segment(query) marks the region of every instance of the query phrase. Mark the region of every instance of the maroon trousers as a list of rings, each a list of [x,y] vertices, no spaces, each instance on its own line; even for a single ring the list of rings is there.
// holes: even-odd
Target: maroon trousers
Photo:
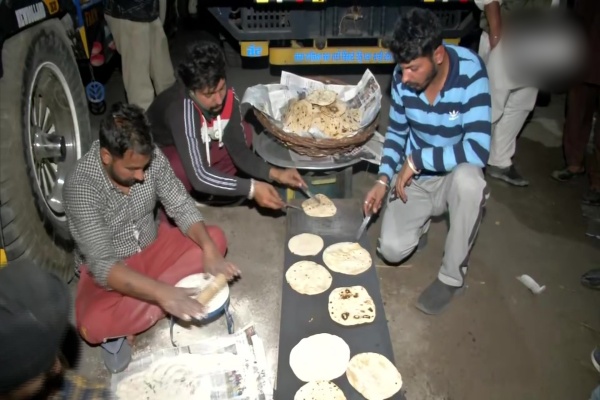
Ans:
[[[86,341],[91,344],[99,344],[108,339],[138,334],[152,327],[157,321],[166,315],[158,305],[123,295],[114,291],[108,291],[96,284],[86,267],[82,265],[80,279],[78,283],[75,303],[76,321],[78,330]],[[183,235],[180,230],[165,223],[161,223],[156,240],[146,248],[125,260],[129,267],[149,277],[171,285],[192,274],[203,272],[202,249],[190,239]],[[215,226],[208,226],[207,230],[221,254],[225,254],[227,243],[223,231]]]
[[[568,91],[567,110],[563,140],[564,149],[567,166],[574,167],[584,167],[587,146],[591,133],[593,116],[595,111],[600,119],[600,86],[591,84],[579,84]],[[600,120],[595,125],[594,137],[594,149],[593,154],[588,163],[588,169],[591,187],[600,189]]]

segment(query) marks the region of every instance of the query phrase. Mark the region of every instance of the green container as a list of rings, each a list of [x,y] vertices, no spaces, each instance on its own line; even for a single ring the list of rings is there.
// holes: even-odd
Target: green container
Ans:
[[[322,194],[333,199],[352,198],[352,187],[353,167],[348,167],[341,170],[325,171],[299,171],[301,175],[307,184],[310,191],[315,194]],[[289,202],[295,199],[299,199],[303,200],[307,198],[304,192],[283,187],[277,187],[278,192],[285,201]]]

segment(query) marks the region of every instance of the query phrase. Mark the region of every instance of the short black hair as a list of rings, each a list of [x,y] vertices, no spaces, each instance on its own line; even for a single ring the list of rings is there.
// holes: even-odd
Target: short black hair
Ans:
[[[151,155],[154,149],[154,141],[151,132],[150,123],[143,109],[138,106],[131,104],[124,104],[120,102],[113,105],[108,114],[102,122],[100,127],[99,138],[100,146],[108,150],[115,157],[122,158],[127,150],[131,150],[138,154],[147,155]]]
[[[428,9],[418,8],[412,8],[398,18],[394,30],[393,39],[390,45],[390,50],[398,63],[408,63],[420,57],[431,57],[433,53],[442,43],[442,29],[440,21],[434,13]]]
[[[226,62],[224,54],[220,46],[212,41],[200,41],[193,44],[188,48],[185,59],[178,67],[178,73],[181,80],[188,90],[196,91],[197,90],[211,90],[216,88],[221,80],[226,78]]]

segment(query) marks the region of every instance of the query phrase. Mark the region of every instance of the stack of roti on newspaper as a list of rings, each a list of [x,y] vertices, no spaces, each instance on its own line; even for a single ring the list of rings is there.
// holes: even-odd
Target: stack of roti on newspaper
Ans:
[[[360,129],[361,113],[360,109],[352,109],[348,108],[346,103],[340,100],[335,92],[330,90],[316,90],[309,93],[306,98],[301,100],[297,99],[292,101],[283,116],[283,126],[285,131],[299,135],[306,134],[312,126],[331,138],[342,138],[352,135]]]

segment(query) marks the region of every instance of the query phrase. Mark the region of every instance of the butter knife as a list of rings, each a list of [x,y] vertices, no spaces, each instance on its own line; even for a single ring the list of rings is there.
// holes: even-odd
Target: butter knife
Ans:
[[[372,213],[367,215],[366,215],[363,220],[363,221],[358,230],[356,238],[356,241],[359,241],[365,232],[369,224],[373,214]]]
[[[304,188],[300,189],[310,198],[315,198],[317,200],[318,200],[312,192],[307,188],[302,187]]]
[[[304,211],[303,210],[301,207],[297,206],[287,203],[285,203],[284,207],[287,208],[295,209],[300,211]]]

